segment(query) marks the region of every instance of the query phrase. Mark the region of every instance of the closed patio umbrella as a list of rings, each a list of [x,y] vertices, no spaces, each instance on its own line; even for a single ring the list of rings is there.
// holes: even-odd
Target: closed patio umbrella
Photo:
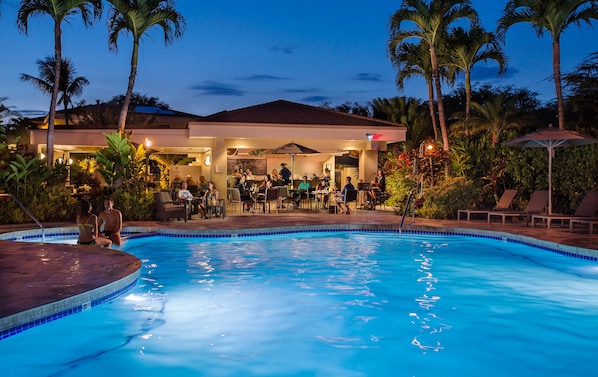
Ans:
[[[288,154],[291,158],[291,183],[294,177],[294,157],[297,155],[304,155],[315,154],[320,153],[315,150],[293,142],[291,142],[276,148],[267,151],[268,154]]]
[[[548,157],[548,214],[552,214],[552,162],[554,154],[554,148],[559,147],[578,146],[598,143],[597,139],[581,135],[577,132],[555,128],[549,125],[549,127],[512,139],[504,143],[509,146],[531,148],[538,147],[547,148],[549,156]]]

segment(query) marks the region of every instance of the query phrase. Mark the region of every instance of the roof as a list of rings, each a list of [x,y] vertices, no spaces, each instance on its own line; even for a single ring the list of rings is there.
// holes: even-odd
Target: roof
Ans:
[[[234,123],[289,124],[331,125],[356,126],[390,126],[405,127],[396,123],[381,120],[357,115],[349,114],[327,109],[297,103],[283,100],[277,100],[275,101],[229,111],[224,111],[207,116],[198,122]]]

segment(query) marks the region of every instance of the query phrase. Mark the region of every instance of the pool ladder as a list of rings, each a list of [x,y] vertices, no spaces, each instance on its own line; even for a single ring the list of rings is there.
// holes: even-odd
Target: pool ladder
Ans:
[[[412,200],[413,195],[413,191],[410,191],[406,202],[399,228],[399,234],[402,230],[402,229],[407,212],[407,211]]]
[[[19,200],[16,196],[10,193],[0,193],[0,198],[8,197],[12,199],[33,221],[41,228],[42,242],[45,242],[45,230],[43,225],[39,219]]]

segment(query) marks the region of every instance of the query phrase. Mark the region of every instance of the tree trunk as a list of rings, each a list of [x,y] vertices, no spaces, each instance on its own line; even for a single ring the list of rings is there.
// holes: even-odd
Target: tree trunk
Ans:
[[[433,84],[432,80],[427,80],[428,90],[428,103],[434,134],[434,139],[439,140],[437,127],[438,127],[436,114],[434,102],[434,91]]]
[[[137,69],[138,57],[139,41],[134,41],[132,54],[131,61],[131,66],[127,89],[121,111],[119,120],[118,129],[119,133],[123,134],[125,132],[126,120],[129,106],[135,82]]]
[[[466,103],[465,114],[465,118],[466,122],[469,119],[471,110],[471,91],[472,93],[471,86],[471,72],[466,70],[465,75],[465,85]]]
[[[47,162],[48,166],[52,168],[54,164],[54,126],[55,122],[57,101],[59,91],[61,64],[61,53],[62,49],[61,42],[61,28],[59,23],[55,23],[54,28],[55,53],[54,80],[54,86],[52,91],[49,115],[48,119],[47,142],[46,146]]]
[[[435,83],[437,96],[438,110],[439,122],[443,143],[443,150],[448,153],[450,148],[449,144],[448,133],[446,123],[442,98],[442,94],[440,78],[440,73],[438,65],[438,60],[436,55],[435,48],[431,45],[430,51],[433,74],[433,78]]]
[[[554,79],[556,91],[557,99],[558,119],[559,129],[564,130],[565,128],[565,115],[564,104],[563,100],[561,79],[560,60],[560,42],[558,38],[555,38],[552,43],[553,55],[553,65]]]

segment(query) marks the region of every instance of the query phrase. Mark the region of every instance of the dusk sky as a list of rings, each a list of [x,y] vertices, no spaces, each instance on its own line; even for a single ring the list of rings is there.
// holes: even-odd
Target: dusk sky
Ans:
[[[401,0],[341,1],[330,0],[276,1],[217,1],[177,0],[176,7],[186,18],[186,30],[182,38],[166,47],[158,28],[146,36],[141,46],[135,92],[159,98],[176,110],[202,115],[250,106],[281,99],[317,106],[326,101],[335,106],[348,101],[366,105],[375,98],[387,98],[404,95],[427,99],[425,82],[419,79],[408,82],[403,92],[398,91],[395,84],[395,72],[387,57],[388,25],[390,17],[401,5]],[[1,4],[0,33],[3,49],[0,65],[0,97],[9,97],[3,103],[29,116],[47,112],[50,98],[19,77],[23,72],[38,77],[37,61],[53,54],[54,49],[51,19],[47,16],[30,18],[28,36],[18,32],[16,25],[18,0],[3,0]],[[87,78],[91,83],[74,102],[82,100],[92,103],[125,93],[130,65],[131,39],[121,34],[118,53],[108,51],[106,17],[86,30],[77,15],[69,23],[63,23],[63,56],[71,59],[79,75]],[[507,73],[498,78],[496,65],[478,65],[471,81],[528,88],[539,93],[542,100],[555,98],[552,74],[550,35],[539,39],[528,25],[519,25],[511,28],[507,34],[505,51],[509,58]],[[565,31],[562,38],[562,72],[569,72],[590,53],[596,50],[597,31],[584,26],[580,29],[573,27]],[[473,0],[486,29],[494,31],[505,1],[488,0]]]

